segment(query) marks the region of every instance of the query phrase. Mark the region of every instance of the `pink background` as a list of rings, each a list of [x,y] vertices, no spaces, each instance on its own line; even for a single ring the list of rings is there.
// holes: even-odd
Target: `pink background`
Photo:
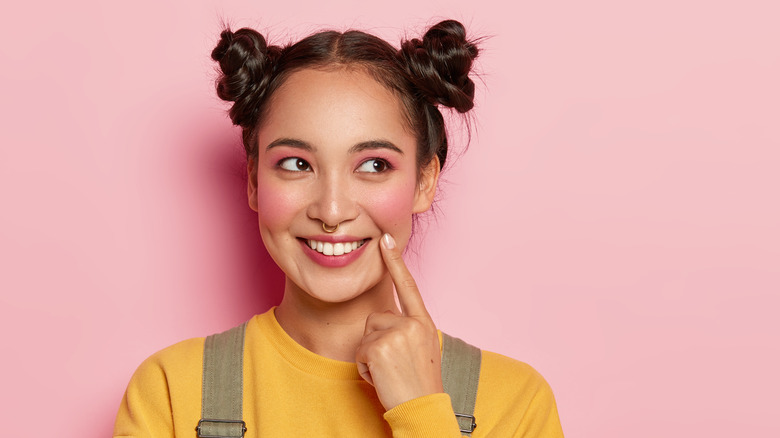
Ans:
[[[4,436],[109,436],[122,392],[135,367],[152,352],[182,339],[220,331],[278,302],[281,278],[262,248],[252,213],[246,205],[239,140],[213,90],[214,70],[208,56],[218,34],[220,18],[270,31],[277,41],[326,26],[369,29],[396,42],[406,30],[412,36],[439,17],[462,19],[474,34],[492,36],[484,43],[475,135],[470,148],[445,175],[438,215],[409,261],[439,327],[476,344],[531,363],[549,380],[556,394],[565,433],[571,437],[779,436],[780,302],[780,56],[776,1],[548,1],[506,6],[507,1],[393,1],[375,5],[356,1],[247,2],[14,2],[0,17],[2,133],[0,139],[0,269],[2,352],[0,397]]]

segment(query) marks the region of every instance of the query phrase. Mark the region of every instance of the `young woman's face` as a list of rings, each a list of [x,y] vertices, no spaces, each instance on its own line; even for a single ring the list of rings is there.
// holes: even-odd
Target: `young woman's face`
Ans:
[[[434,160],[419,179],[416,161],[416,138],[409,132],[400,101],[394,94],[360,70],[323,70],[307,69],[292,74],[273,95],[267,116],[258,134],[258,155],[249,184],[249,203],[257,212],[262,238],[270,254],[291,281],[311,297],[327,302],[342,302],[352,299],[374,286],[387,275],[378,246],[383,233],[391,233],[400,247],[404,247],[410,237],[413,214],[427,210],[431,205],[438,175],[438,163]],[[330,227],[339,226],[334,233],[324,232],[323,223]]]

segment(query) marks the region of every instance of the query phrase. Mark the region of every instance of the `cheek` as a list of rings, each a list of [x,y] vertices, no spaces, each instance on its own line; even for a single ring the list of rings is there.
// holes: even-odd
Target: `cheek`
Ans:
[[[278,185],[259,179],[257,189],[258,219],[261,225],[273,230],[285,227],[300,209],[303,201],[301,194]]]
[[[369,214],[382,229],[389,232],[400,231],[399,228],[403,229],[410,226],[412,221],[413,209],[416,183],[413,179],[412,181],[403,181],[388,187],[384,187],[380,190],[373,190],[366,197],[364,201],[364,207]]]

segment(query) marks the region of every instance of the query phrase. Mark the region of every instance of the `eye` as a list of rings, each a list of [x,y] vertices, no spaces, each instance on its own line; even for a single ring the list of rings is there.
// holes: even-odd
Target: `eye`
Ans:
[[[358,172],[377,173],[384,172],[392,168],[391,166],[385,159],[375,158],[364,161],[357,169]]]
[[[291,158],[286,158],[280,161],[278,164],[279,167],[285,170],[295,172],[301,172],[310,171],[311,167],[309,163],[305,160],[301,158],[295,157],[289,157]]]

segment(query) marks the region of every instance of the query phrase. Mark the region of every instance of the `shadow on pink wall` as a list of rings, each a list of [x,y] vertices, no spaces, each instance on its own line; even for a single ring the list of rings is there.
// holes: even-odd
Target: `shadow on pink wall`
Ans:
[[[212,113],[210,122],[198,123],[197,115],[171,133],[169,142],[158,155],[150,157],[152,168],[162,168],[167,175],[161,178],[159,198],[161,202],[159,248],[163,253],[158,260],[164,275],[151,284],[158,292],[143,297],[148,327],[129,341],[140,359],[132,359],[127,365],[130,370],[156,350],[174,342],[225,330],[280,303],[284,288],[284,275],[265,249],[259,232],[256,213],[248,207],[246,193],[247,176],[245,154],[234,130],[225,122],[214,123]],[[90,404],[100,411],[88,414],[91,423],[89,436],[110,436],[119,403],[128,380],[128,375],[117,378],[116,386],[99,394]],[[148,306],[166,307],[155,300],[177,304],[178,309],[148,309]],[[129,330],[125,321],[119,330]],[[119,333],[126,338],[116,342],[127,342],[126,333]]]
[[[243,148],[234,131],[227,132],[223,130],[205,137],[210,145],[200,150],[205,150],[201,166],[192,171],[208,179],[204,184],[216,188],[220,202],[212,207],[221,209],[224,223],[214,225],[227,227],[229,239],[232,243],[232,253],[228,258],[236,264],[235,269],[230,275],[235,275],[230,292],[226,290],[239,305],[235,314],[242,321],[256,314],[264,312],[282,300],[285,276],[267,252],[260,235],[257,220],[257,213],[249,208],[246,195],[247,179],[246,159]]]

